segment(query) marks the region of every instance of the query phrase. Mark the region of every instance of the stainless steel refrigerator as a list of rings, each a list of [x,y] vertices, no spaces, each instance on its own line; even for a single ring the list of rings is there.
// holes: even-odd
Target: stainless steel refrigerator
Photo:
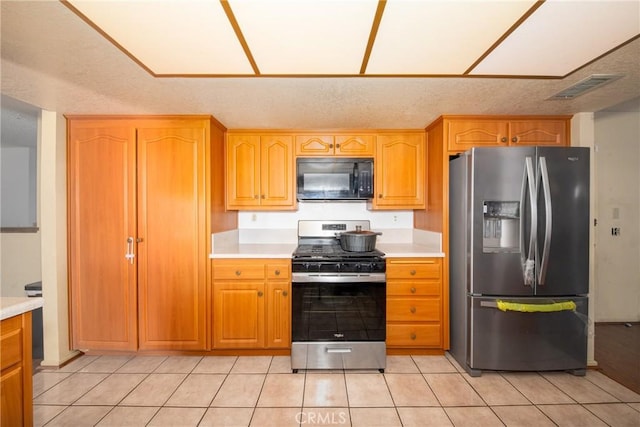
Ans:
[[[533,371],[566,370],[584,376],[587,360],[589,261],[589,149],[580,147],[489,147],[473,149],[450,161],[450,279],[451,353],[470,375],[477,376],[484,370]]]

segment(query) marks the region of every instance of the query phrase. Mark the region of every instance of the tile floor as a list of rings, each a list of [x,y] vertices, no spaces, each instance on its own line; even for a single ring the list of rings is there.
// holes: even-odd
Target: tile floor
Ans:
[[[458,364],[448,356],[388,356],[385,374],[374,371],[310,371],[291,374],[289,357],[103,356],[84,356],[58,370],[40,370],[34,374],[34,418],[36,426],[276,426],[280,427],[322,425],[345,426],[554,426],[640,426],[640,396],[596,371],[590,370],[585,377],[576,377],[566,373],[484,373],[481,377],[473,378],[462,372]]]

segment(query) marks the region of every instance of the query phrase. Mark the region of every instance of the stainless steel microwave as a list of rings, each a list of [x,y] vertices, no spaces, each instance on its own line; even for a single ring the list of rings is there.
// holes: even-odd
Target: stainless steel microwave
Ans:
[[[374,193],[373,158],[297,158],[297,199],[310,201],[331,200],[364,200],[371,199]]]

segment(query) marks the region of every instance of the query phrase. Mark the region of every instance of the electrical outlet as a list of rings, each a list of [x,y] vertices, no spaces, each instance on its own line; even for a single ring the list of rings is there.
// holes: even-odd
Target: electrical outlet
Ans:
[[[611,230],[612,237],[613,236],[619,236],[620,234],[620,228],[618,227],[613,227]]]
[[[255,222],[257,219],[257,214],[253,213],[251,217],[251,221]]]

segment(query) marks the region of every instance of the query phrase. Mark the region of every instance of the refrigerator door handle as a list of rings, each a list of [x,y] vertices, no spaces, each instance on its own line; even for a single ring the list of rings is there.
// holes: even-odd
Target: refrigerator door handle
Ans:
[[[524,285],[533,287],[535,283],[535,258],[537,227],[537,199],[535,189],[536,182],[533,170],[533,162],[531,157],[526,157],[525,162],[525,168],[523,174],[520,205],[520,250],[523,275]],[[531,210],[530,232],[528,250],[525,246],[524,237],[525,227],[523,215],[527,192],[528,193]]]
[[[541,156],[539,159],[540,173],[545,204],[545,236],[541,261],[539,268],[538,283],[539,286],[544,286],[549,260],[549,254],[552,232],[552,204],[549,180],[548,171],[545,157]]]

